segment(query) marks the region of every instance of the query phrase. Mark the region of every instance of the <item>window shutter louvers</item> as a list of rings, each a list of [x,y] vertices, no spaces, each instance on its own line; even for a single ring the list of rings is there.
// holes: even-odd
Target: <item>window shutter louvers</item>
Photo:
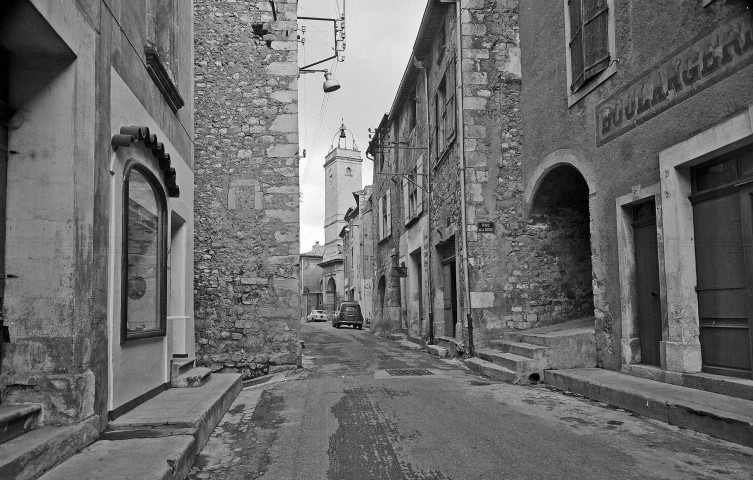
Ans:
[[[608,41],[608,17],[609,13],[608,9],[607,0],[583,0],[583,30],[582,30],[584,50],[584,82],[589,80],[608,67],[610,60],[610,55]]]

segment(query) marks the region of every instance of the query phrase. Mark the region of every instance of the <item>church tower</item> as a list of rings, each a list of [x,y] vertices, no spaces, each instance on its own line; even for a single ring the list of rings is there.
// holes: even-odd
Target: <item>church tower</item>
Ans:
[[[337,145],[333,144],[325,159],[324,167],[325,173],[325,249],[323,261],[319,264],[323,271],[322,287],[325,309],[332,311],[336,308],[337,304],[345,298],[344,281],[344,257],[340,235],[341,230],[346,226],[345,216],[349,209],[356,207],[356,201],[353,193],[362,190],[362,158],[351,132],[342,124],[337,134]]]

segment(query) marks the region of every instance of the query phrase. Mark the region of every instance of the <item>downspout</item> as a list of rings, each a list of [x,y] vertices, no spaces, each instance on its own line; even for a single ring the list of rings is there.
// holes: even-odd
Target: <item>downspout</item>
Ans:
[[[426,160],[425,164],[426,180],[426,187],[424,191],[427,198],[428,222],[428,230],[427,235],[428,239],[427,262],[428,266],[427,271],[428,298],[429,334],[429,345],[434,345],[434,320],[432,290],[433,292],[432,273],[433,268],[432,259],[432,244],[431,240],[432,226],[432,216],[431,181],[431,174],[432,168],[430,164],[431,154],[431,149],[429,141],[430,118],[429,117],[429,93],[428,74],[424,60],[418,60],[414,53],[413,62],[417,69],[421,70],[423,74],[425,94],[426,144]]]
[[[465,292],[464,310],[466,315],[468,334],[468,352],[471,357],[475,356],[473,332],[473,322],[471,312],[471,304],[469,280],[469,272],[467,228],[466,185],[466,168],[464,118],[463,74],[462,35],[462,0],[456,0],[456,20],[457,42],[456,75],[456,98],[458,126],[460,131],[456,133],[458,141],[460,164],[459,168],[461,179],[460,186],[461,191],[462,239],[463,243],[462,250]]]

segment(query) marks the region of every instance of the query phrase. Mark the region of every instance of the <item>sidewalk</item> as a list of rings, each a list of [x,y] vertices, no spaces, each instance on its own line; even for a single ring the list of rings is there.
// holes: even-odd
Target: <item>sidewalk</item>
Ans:
[[[703,433],[753,448],[753,401],[632,376],[604,369],[592,368],[593,369],[545,370],[544,382],[557,387],[674,425]]]
[[[183,480],[188,474],[196,456],[208,439],[215,427],[243,388],[239,374],[213,374],[202,387],[169,389],[108,424],[109,429],[101,435],[99,440],[42,476],[41,480],[96,480],[100,479],[117,480]]]

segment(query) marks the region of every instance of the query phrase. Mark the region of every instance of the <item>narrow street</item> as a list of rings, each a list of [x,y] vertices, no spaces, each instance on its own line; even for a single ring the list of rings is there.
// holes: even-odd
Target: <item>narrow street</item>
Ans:
[[[604,479],[753,479],[753,450],[645,418],[540,385],[521,386],[495,382],[471,373],[457,360],[441,360],[419,351],[409,350],[359,329],[335,329],[328,323],[304,324],[300,337],[305,341],[304,369],[275,377],[267,383],[246,387],[215,430],[188,478],[193,479],[329,479],[356,480],[379,479],[529,479],[552,478]]]

